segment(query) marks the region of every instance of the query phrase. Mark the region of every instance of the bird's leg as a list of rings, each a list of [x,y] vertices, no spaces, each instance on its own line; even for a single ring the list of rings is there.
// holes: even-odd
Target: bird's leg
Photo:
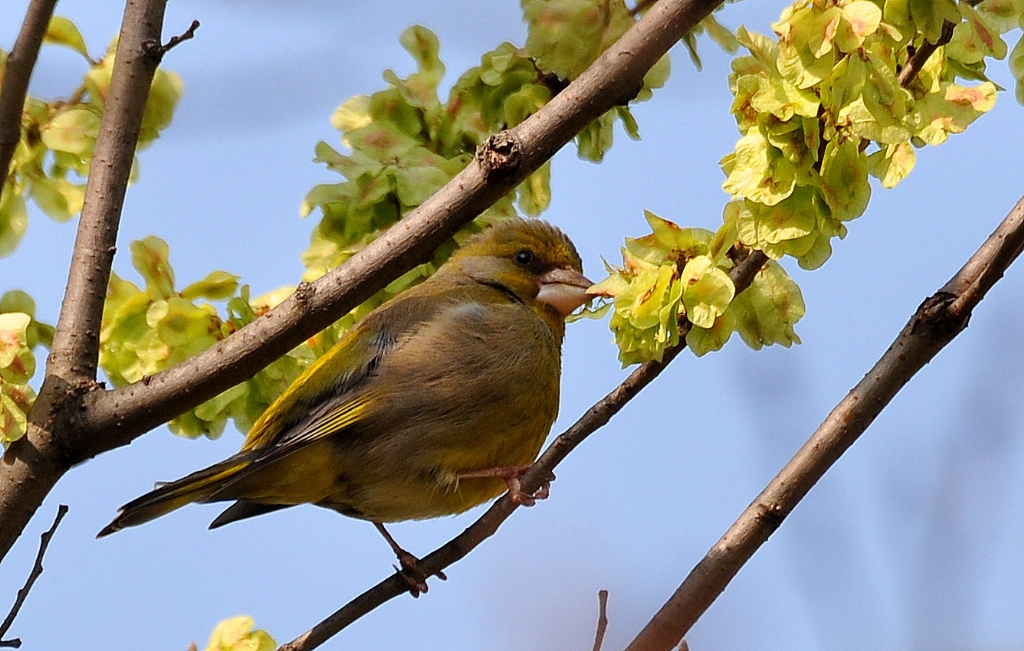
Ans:
[[[531,495],[522,490],[520,480],[523,475],[532,466],[528,465],[520,465],[518,466],[500,466],[478,470],[462,472],[458,474],[459,479],[497,477],[504,479],[507,485],[510,499],[516,504],[529,507],[534,505],[537,499],[545,499],[549,496],[550,484],[555,478],[554,474],[550,473],[537,490]]]
[[[390,534],[381,522],[372,522],[385,539],[395,554],[401,567],[394,567],[407,583],[411,594],[415,599],[421,593],[429,592],[426,580],[429,576],[419,568],[419,559],[401,547]],[[434,574],[442,580],[447,580],[446,574],[439,570]]]

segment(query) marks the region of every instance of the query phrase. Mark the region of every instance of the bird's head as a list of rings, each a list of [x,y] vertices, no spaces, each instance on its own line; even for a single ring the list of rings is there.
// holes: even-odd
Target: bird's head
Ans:
[[[514,295],[526,304],[533,306],[538,303],[552,310],[562,319],[591,298],[585,292],[593,283],[582,274],[582,262],[571,240],[559,229],[541,220],[514,219],[501,222],[467,241],[451,259],[451,264],[477,282],[497,287]]]

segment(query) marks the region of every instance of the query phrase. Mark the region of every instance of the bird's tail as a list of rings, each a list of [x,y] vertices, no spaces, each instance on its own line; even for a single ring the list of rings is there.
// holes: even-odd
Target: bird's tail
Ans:
[[[202,501],[212,495],[239,472],[248,466],[250,462],[249,455],[241,454],[172,482],[161,485],[152,491],[137,498],[121,507],[115,519],[97,534],[98,539],[127,527],[139,525],[154,519],[192,502]]]

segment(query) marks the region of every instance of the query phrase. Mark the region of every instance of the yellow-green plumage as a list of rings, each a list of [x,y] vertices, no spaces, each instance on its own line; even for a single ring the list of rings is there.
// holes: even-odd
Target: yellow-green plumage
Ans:
[[[507,485],[502,477],[463,477],[489,468],[526,465],[535,459],[558,411],[560,359],[565,314],[585,300],[581,262],[571,242],[557,229],[541,221],[509,220],[471,239],[432,277],[372,312],[306,371],[267,410],[254,425],[238,455],[162,487],[127,504],[100,536],[156,518],[189,502],[237,501],[212,526],[296,504],[312,503],[378,523],[459,513],[503,493]]]

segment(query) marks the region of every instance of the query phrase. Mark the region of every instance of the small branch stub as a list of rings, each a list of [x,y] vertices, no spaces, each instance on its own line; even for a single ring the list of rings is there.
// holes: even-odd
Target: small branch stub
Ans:
[[[155,57],[159,62],[166,53],[181,43],[194,37],[196,31],[200,26],[199,20],[193,20],[189,28],[179,35],[170,38],[166,44],[159,44],[159,42],[147,42],[146,53],[150,56]]]
[[[593,651],[601,651],[608,624],[607,613],[607,607],[608,591],[603,589],[598,592],[599,606],[599,616],[597,626]]]
[[[307,306],[315,294],[316,292],[316,286],[307,281],[300,282],[295,291],[296,300],[303,306]]]
[[[966,327],[971,314],[961,315],[953,314],[950,310],[957,297],[954,293],[939,291],[924,300],[915,313],[911,328],[911,332],[916,332],[923,327],[927,327],[939,335],[948,335],[957,333]]]

